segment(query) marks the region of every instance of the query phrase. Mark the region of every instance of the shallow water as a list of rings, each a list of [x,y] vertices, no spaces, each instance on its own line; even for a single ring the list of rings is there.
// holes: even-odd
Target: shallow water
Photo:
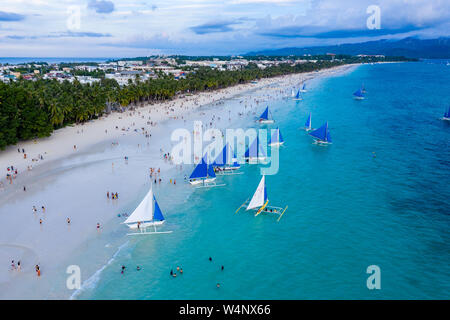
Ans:
[[[246,165],[241,170],[245,174],[218,178],[227,186],[208,190],[192,190],[189,185],[165,186],[155,192],[167,220],[166,229],[174,230],[172,234],[130,238],[124,237],[125,227],[110,235],[110,240],[125,245],[97,277],[93,285],[77,293],[77,298],[86,299],[384,299],[448,299],[450,290],[450,207],[447,200],[450,189],[450,124],[439,120],[448,104],[450,74],[447,66],[430,63],[400,63],[394,64],[365,65],[343,75],[310,81],[304,102],[281,99],[269,104],[286,142],[280,149],[280,168],[278,174],[265,177],[270,204],[289,207],[280,222],[268,215],[255,216],[245,211],[233,214],[243,201],[253,194],[260,179],[259,167]],[[316,146],[301,128],[311,111],[313,128],[328,120],[334,145],[326,147]],[[378,265],[381,270],[381,290],[368,290],[366,268],[370,265]],[[352,100],[352,94],[363,82],[368,93],[364,101]],[[129,189],[141,195],[127,207],[131,210],[147,191],[142,183]],[[184,273],[176,278],[169,277],[169,271],[181,265]],[[124,275],[120,273],[120,265],[128,266]],[[190,173],[187,167],[179,176]],[[142,267],[141,271],[134,270],[137,265]],[[113,252],[104,255],[112,257]]]

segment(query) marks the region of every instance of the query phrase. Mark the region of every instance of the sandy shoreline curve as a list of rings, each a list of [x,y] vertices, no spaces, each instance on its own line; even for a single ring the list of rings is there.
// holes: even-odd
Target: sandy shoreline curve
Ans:
[[[177,97],[170,101],[138,107],[134,110],[121,113],[116,112],[84,124],[65,127],[54,131],[50,137],[19,143],[0,152],[0,166],[5,174],[0,177],[4,185],[0,189],[0,265],[0,299],[68,299],[73,292],[61,291],[64,284],[62,265],[86,246],[87,239],[100,238],[94,227],[99,220],[105,226],[113,219],[111,211],[118,211],[123,209],[124,204],[133,200],[142,184],[136,182],[137,186],[130,186],[126,189],[117,188],[124,202],[117,204],[111,202],[105,203],[105,185],[112,185],[111,181],[101,181],[94,176],[83,175],[84,168],[106,163],[109,171],[113,162],[119,172],[123,165],[121,159],[102,155],[103,149],[116,140],[126,139],[146,127],[151,133],[152,151],[156,157],[138,160],[149,163],[147,167],[161,167],[162,171],[171,169],[160,156],[159,149],[164,144],[164,150],[170,150],[170,141],[171,125],[187,115],[196,116],[200,107],[226,100],[277,84],[286,91],[294,85],[298,87],[301,82],[337,74],[355,68],[358,64],[340,66],[313,72],[261,79],[256,83],[243,84],[210,92],[202,92],[191,96]],[[104,262],[93,263],[94,260],[108,261],[121,243],[112,243],[110,239],[99,239],[98,248],[106,248],[99,258],[94,254],[86,276],[92,276]],[[18,176],[11,184],[5,180],[6,168],[12,165],[18,170]],[[74,199],[74,195],[83,190],[83,183],[93,190],[91,196],[84,199]],[[23,261],[24,269],[20,273],[11,269],[11,259]],[[34,272],[34,265],[39,263],[44,266],[42,275],[38,280]],[[74,220],[68,232],[65,221],[69,215]],[[148,115],[157,125],[152,128],[148,123]],[[24,148],[28,159],[23,158],[23,153],[16,150]],[[147,173],[133,172],[136,177],[141,177]],[[36,205],[38,213],[32,213],[32,205]],[[41,206],[45,202],[46,210],[41,213]],[[55,290],[54,281],[62,282]],[[39,218],[44,220],[43,226],[39,226]],[[27,191],[23,192],[23,186],[27,186]],[[64,180],[57,179],[64,174]],[[76,156],[76,161],[69,160]],[[27,170],[30,165],[33,169]]]

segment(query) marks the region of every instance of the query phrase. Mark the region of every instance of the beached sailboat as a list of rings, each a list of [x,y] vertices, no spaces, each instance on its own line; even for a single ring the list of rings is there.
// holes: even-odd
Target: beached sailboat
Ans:
[[[364,95],[361,89],[358,89],[357,91],[353,93],[354,99],[360,100],[364,99]]]
[[[273,133],[269,140],[269,146],[279,146],[285,143],[284,142],[284,141],[280,131],[279,128],[276,128],[273,132]]]
[[[218,155],[216,159],[212,164],[216,173],[219,174],[234,174],[234,171],[238,170],[240,168],[240,164],[237,161],[236,156],[231,147],[229,143],[227,143],[224,147],[219,155]]]
[[[306,85],[307,84],[303,83],[302,89],[299,90],[304,93],[305,92],[307,92]]]
[[[300,90],[298,90],[296,95],[294,96],[293,100],[303,100],[303,98],[301,94]]]
[[[252,143],[246,151],[244,155],[244,160],[245,160],[250,163],[260,162],[264,162],[267,159],[266,154],[261,144],[260,145],[259,137],[257,137]]]
[[[305,130],[307,131],[311,131],[312,129],[311,117],[311,113],[309,113],[309,115],[305,123]]]
[[[315,140],[316,145],[317,144],[321,144],[325,145],[327,144],[331,144],[332,142],[330,134],[328,127],[328,122],[327,122],[319,128],[309,133]]]
[[[269,213],[278,215],[277,221],[279,221],[283,215],[287,208],[287,206],[283,209],[282,207],[270,206],[268,204],[269,202],[265,182],[265,176],[263,175],[257,188],[253,196],[250,201],[246,200],[236,211],[237,214],[242,207],[246,206],[246,211],[252,210],[256,210],[255,217],[262,213]]]
[[[450,106],[448,110],[448,111],[444,113],[444,115],[442,119],[443,120],[450,121]]]
[[[269,119],[269,110],[268,105],[265,110],[261,115],[257,121],[258,122],[261,124],[269,124],[274,123],[274,121],[273,119]]]
[[[197,164],[189,178],[189,184],[200,187],[210,187],[221,186],[225,184],[218,185],[215,182],[216,176],[213,165],[207,163],[207,156],[205,155],[199,164]]]
[[[165,221],[165,219],[160,208],[151,188],[147,194],[141,202],[136,208],[133,212],[123,223],[127,225],[130,229],[137,230],[141,231],[137,233],[131,233],[127,235],[155,234],[162,233],[170,233],[173,231],[157,231],[156,226],[162,225]],[[147,231],[148,227],[153,227],[153,231]]]

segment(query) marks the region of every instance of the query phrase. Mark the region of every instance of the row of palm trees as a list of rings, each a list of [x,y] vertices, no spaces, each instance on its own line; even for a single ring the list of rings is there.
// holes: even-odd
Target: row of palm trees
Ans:
[[[200,68],[188,74],[185,79],[175,80],[172,76],[161,74],[158,78],[142,81],[139,77],[122,87],[113,79],[103,79],[92,84],[82,84],[76,80],[72,82],[40,79],[35,81],[23,80],[7,83],[0,83],[0,149],[19,141],[39,137],[49,136],[53,130],[70,124],[83,122],[97,118],[111,109],[122,110],[128,107],[134,107],[147,103],[152,103],[173,98],[177,94],[213,90],[268,77],[277,76],[292,73],[306,72],[330,67],[346,63],[344,61],[320,61],[294,65],[282,64],[263,69],[259,68],[253,63],[240,70],[228,71],[220,71],[209,68]]]

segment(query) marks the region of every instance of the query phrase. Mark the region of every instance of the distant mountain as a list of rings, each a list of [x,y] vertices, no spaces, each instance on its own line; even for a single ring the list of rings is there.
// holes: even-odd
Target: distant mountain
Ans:
[[[250,52],[244,55],[251,56],[259,55],[276,56],[282,56],[295,55],[300,56],[306,54],[322,54],[329,53],[354,55],[361,54],[379,54],[389,56],[403,56],[411,58],[420,58],[441,59],[450,58],[450,38],[443,38],[423,40],[416,38],[407,38],[400,40],[388,40],[384,39],[380,40],[360,43],[346,44],[328,46],[306,47],[300,48],[296,47]]]

